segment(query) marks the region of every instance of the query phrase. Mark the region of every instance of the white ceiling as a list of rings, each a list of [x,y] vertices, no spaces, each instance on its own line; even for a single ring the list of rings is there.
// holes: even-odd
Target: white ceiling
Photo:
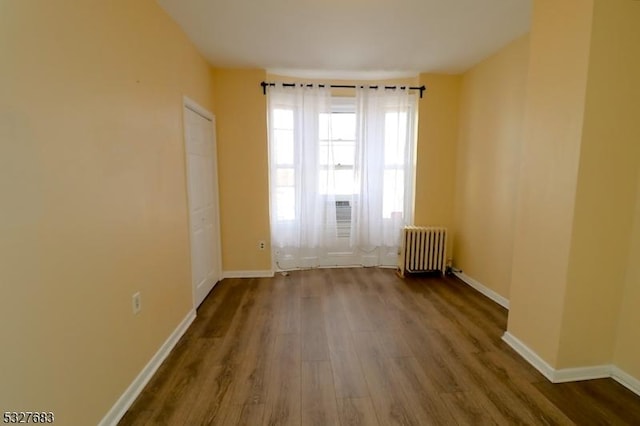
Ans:
[[[378,78],[415,75],[420,72],[458,73],[464,71],[529,30],[531,0],[156,0],[184,30],[212,65],[221,67],[262,68],[276,74],[338,78]]]

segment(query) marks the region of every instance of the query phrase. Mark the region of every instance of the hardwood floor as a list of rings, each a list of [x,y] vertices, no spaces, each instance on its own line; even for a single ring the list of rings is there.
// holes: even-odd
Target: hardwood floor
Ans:
[[[121,421],[121,425],[358,425],[445,425],[514,424],[541,425],[640,424],[640,398],[611,379],[552,385],[500,339],[507,324],[507,311],[454,278],[433,276],[398,278],[393,270],[369,268],[365,269],[329,269],[302,271],[267,279],[227,279],[217,285],[199,309],[197,318]]]

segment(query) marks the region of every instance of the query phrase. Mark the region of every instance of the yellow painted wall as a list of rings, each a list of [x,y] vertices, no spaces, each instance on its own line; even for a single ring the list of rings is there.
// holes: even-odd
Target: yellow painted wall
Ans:
[[[529,38],[527,34],[514,41],[464,74],[461,87],[460,130],[458,146],[455,213],[455,244],[453,256],[455,266],[471,277],[508,299],[510,290],[514,229],[516,192],[522,143],[522,130],[529,51]]]
[[[567,288],[558,362],[558,367],[590,366],[611,363],[625,279],[636,198],[637,176],[640,166],[640,80],[640,58],[638,54],[640,43],[640,3],[623,0],[596,0],[594,6],[589,73],[583,133],[567,283]],[[640,299],[635,299],[635,308],[640,307]],[[640,334],[636,331],[634,340],[638,340]],[[640,367],[640,358],[633,368]],[[633,267],[637,261],[628,264]]]
[[[530,53],[522,157],[517,200],[508,331],[525,343],[552,366],[556,365],[565,298],[578,171],[588,71],[593,0],[536,0],[533,7],[530,40]]]
[[[419,115],[416,172],[415,211],[415,225],[443,225],[449,228],[448,254],[450,258],[455,241],[453,237],[456,233],[453,222],[454,212],[456,161],[460,99],[461,76],[430,74],[425,73],[419,75],[419,84],[423,84],[428,88],[419,103]]]
[[[60,425],[91,425],[99,422],[192,307],[182,120],[182,95],[187,95],[208,108],[213,108],[210,68],[174,22],[152,1],[4,1],[0,1],[0,274],[0,333],[2,337],[0,399],[3,410],[53,410]],[[131,296],[141,290],[143,311],[137,316],[132,315]]]
[[[259,85],[260,81],[304,81],[304,79],[275,75],[266,75],[262,70],[240,70],[214,69],[221,210],[221,222],[223,246],[223,269],[227,271],[267,270],[271,268],[269,251],[257,251],[257,242],[261,239],[266,240],[269,247],[267,132],[266,127],[266,100]],[[458,106],[460,77],[424,74],[418,78],[397,79],[377,81],[382,84],[427,84],[427,91],[419,106],[419,110],[415,219],[415,224],[443,224],[452,228]],[[359,80],[314,80],[312,81],[330,84],[363,84],[368,82]]]
[[[214,69],[215,103],[215,111],[217,123],[217,139],[219,186],[221,213],[222,255],[224,271],[260,271],[271,270],[269,207],[268,161],[266,98],[259,83],[266,79],[266,71],[251,69]],[[261,251],[257,248],[260,240],[265,240],[267,248]]]

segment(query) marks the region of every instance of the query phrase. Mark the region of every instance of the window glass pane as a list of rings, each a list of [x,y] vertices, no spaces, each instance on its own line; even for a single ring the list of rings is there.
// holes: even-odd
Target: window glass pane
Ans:
[[[391,218],[393,214],[402,216],[404,202],[404,172],[401,170],[392,170],[384,170],[383,191],[383,218]]]
[[[331,115],[331,139],[336,140],[355,140],[355,126],[356,128],[355,113],[335,113]]]
[[[295,220],[295,195],[293,187],[280,187],[276,189],[276,207],[277,205],[276,217],[278,221],[291,220]]]
[[[350,169],[348,170],[336,170],[332,171],[324,170],[319,170],[319,192],[322,194],[349,195],[356,193],[354,182],[354,171]]]
[[[385,115],[385,165],[399,165],[404,164],[405,149],[407,133],[407,112],[387,112]]]
[[[334,143],[333,150],[333,159],[335,165],[349,166],[353,166],[355,162],[355,142],[347,143],[349,142],[344,143],[343,142],[339,143]]]
[[[294,168],[278,168],[276,171],[276,185],[280,187],[285,186],[294,186]]]
[[[356,122],[354,113],[333,113],[329,114],[325,113],[321,113],[319,116],[319,138],[322,140],[355,140],[355,132]]]
[[[321,165],[342,166],[353,166],[355,163],[355,141],[340,142],[330,141],[321,141],[319,149],[319,162]]]
[[[337,195],[346,195],[354,193],[354,170],[334,170],[335,180],[334,178],[335,184],[333,193]]]
[[[275,160],[277,164],[293,164],[294,158],[294,153],[293,130],[274,130],[274,135],[275,139],[274,143],[275,155]]]
[[[273,117],[273,128],[278,129],[294,129],[293,122],[293,110],[289,109],[274,109],[272,117]]]

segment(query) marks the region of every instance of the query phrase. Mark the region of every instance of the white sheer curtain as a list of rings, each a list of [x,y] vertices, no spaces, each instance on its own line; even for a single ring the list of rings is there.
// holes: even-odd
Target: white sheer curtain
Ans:
[[[303,86],[287,87],[277,85],[268,89],[268,109],[270,170],[271,238],[277,267],[283,269],[339,265],[395,265],[401,226],[412,223],[413,199],[416,97],[405,90],[376,90],[367,88],[357,89],[355,97],[333,98],[329,89]]]
[[[356,89],[358,127],[357,169],[359,190],[356,197],[352,237],[352,244],[365,250],[381,247],[397,248],[400,241],[400,229],[405,225],[411,224],[413,220],[415,133],[415,113],[416,97],[407,90],[374,90],[365,87]]]
[[[268,99],[268,113],[270,156],[270,188],[272,245],[276,253],[276,260],[287,262],[287,265],[295,267],[310,267],[319,265],[319,249],[326,244],[326,229],[327,223],[335,222],[335,203],[327,203],[326,197],[318,191],[320,175],[319,171],[320,157],[318,146],[321,114],[328,114],[331,110],[331,100],[330,91],[324,88],[303,86],[287,87],[278,84],[269,88]]]

